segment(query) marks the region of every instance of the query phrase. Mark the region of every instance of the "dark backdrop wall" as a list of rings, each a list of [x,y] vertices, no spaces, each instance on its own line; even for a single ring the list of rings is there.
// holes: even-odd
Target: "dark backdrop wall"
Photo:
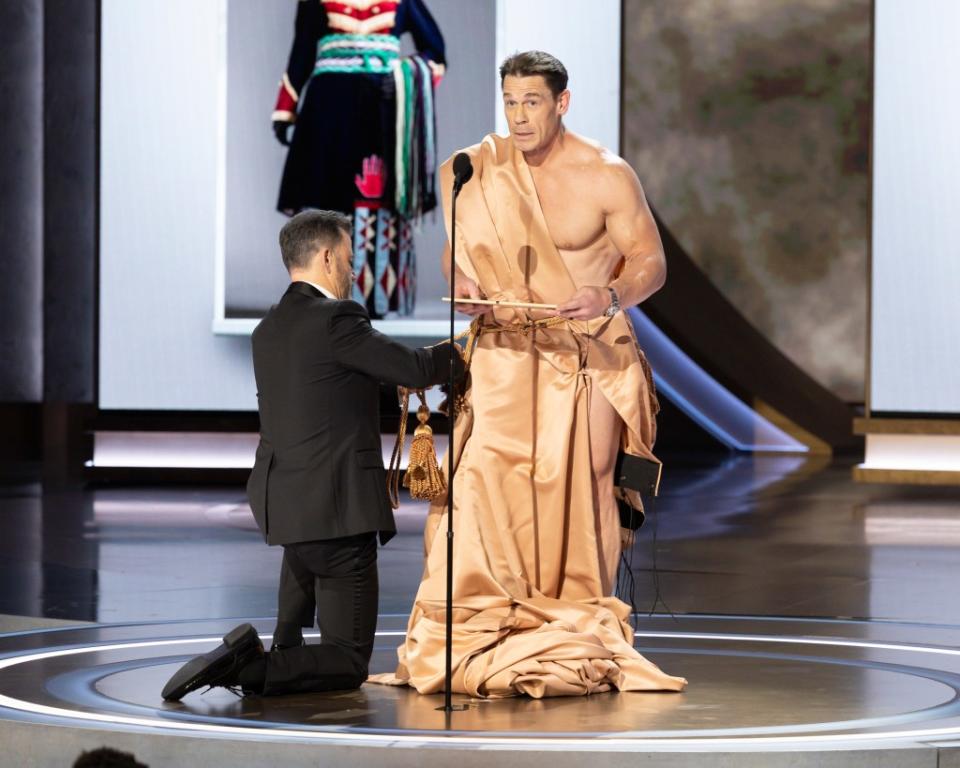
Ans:
[[[77,459],[81,451],[79,421],[95,395],[95,376],[97,60],[98,0],[14,0],[0,3],[0,98],[6,109],[0,124],[0,459],[37,459],[43,451],[44,473],[80,465]]]
[[[636,168],[652,204],[701,269],[759,330],[813,377],[847,401],[863,400],[866,314],[867,215],[870,118],[871,0],[624,0],[624,157]]]
[[[97,198],[98,0],[44,0],[44,74],[43,169],[44,189],[43,216],[44,400],[48,402],[91,403],[95,400],[95,327]]]
[[[4,105],[4,116],[0,123],[0,402],[39,402],[42,398],[42,218],[43,172],[41,135],[43,115],[43,0],[0,3],[0,99]]]

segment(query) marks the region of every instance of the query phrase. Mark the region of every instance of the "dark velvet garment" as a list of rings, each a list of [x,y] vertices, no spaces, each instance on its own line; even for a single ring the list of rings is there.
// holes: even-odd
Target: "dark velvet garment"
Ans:
[[[395,194],[395,160],[397,93],[392,73],[342,72],[314,72],[318,54],[318,44],[330,35],[344,34],[347,30],[332,27],[325,5],[319,0],[300,0],[294,36],[286,74],[290,84],[299,97],[294,131],[283,174],[277,209],[288,214],[307,208],[333,209],[352,215],[357,205],[372,200],[379,206],[392,208]],[[397,7],[394,26],[363,37],[412,35],[418,56],[427,61],[445,65],[444,42],[440,31],[422,0],[401,0]],[[373,198],[364,195],[358,187],[357,178],[364,175],[364,159],[380,157],[387,172],[382,194]],[[421,178],[430,177],[420,209],[423,214],[437,206],[432,180],[421,157],[416,159]],[[422,102],[411,105],[415,114],[422,114]],[[430,88],[432,83],[419,81],[418,88]]]

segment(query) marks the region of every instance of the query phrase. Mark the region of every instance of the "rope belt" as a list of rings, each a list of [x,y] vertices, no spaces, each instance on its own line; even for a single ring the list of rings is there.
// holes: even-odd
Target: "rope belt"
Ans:
[[[557,327],[574,322],[562,317],[552,317],[543,319],[508,325],[484,325],[481,318],[474,319],[467,331],[462,332],[452,337],[451,342],[466,341],[463,353],[463,358],[465,366],[465,377],[469,370],[472,355],[478,340],[484,333],[516,333],[526,337],[537,330]],[[399,390],[405,390],[401,386]]]
[[[452,341],[467,340],[464,356],[465,364],[468,369],[475,344],[484,333],[515,333],[524,336],[528,336],[535,331],[563,326],[573,322],[565,318],[557,316],[543,319],[527,321],[522,323],[503,325],[484,325],[482,319],[478,318],[473,321],[467,331],[455,336]]]
[[[565,318],[557,316],[516,324],[504,325],[482,326],[479,332],[493,332],[498,333],[502,332],[517,333],[525,336],[537,330],[557,327],[573,322]]]

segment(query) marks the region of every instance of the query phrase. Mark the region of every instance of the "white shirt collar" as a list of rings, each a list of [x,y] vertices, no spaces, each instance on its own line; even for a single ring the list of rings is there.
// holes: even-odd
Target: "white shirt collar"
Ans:
[[[304,282],[313,287],[320,292],[325,296],[330,299],[337,300],[337,297],[333,295],[330,291],[323,287],[317,284],[310,281],[303,280],[302,282]]]

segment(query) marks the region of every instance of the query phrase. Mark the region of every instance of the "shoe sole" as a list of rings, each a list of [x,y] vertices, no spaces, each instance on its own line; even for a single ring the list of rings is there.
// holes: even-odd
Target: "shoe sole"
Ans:
[[[224,648],[232,650],[248,641],[251,645],[251,649],[255,649],[256,645],[259,641],[259,636],[253,626],[249,624],[243,624],[235,628],[223,637],[223,644],[204,655],[198,656],[185,664],[171,679],[164,688],[161,694],[162,698],[167,701],[178,701],[184,696],[205,684],[203,680],[216,675],[215,668],[223,663],[228,657],[228,653],[222,652]],[[185,680],[178,680],[181,672],[188,673]],[[209,658],[211,654],[215,654],[221,650],[219,657]]]

